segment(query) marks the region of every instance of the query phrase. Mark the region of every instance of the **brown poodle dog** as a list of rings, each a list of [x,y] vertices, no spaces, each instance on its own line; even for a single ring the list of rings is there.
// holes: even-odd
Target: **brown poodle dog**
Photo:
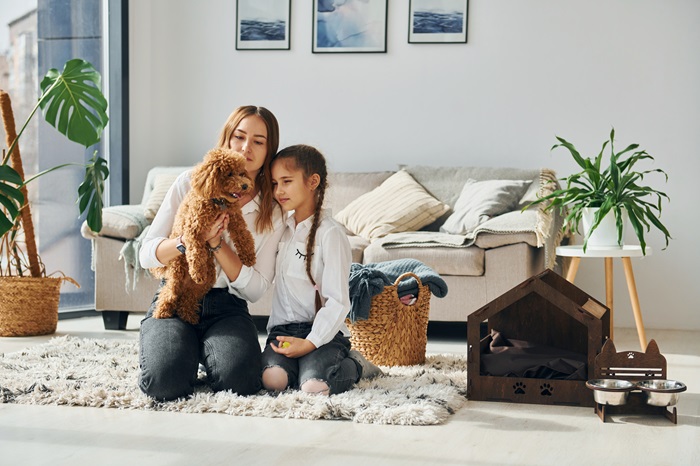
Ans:
[[[244,265],[252,266],[256,261],[254,240],[245,223],[238,200],[240,196],[251,191],[254,184],[245,172],[245,157],[231,150],[219,148],[208,152],[201,163],[194,168],[191,174],[191,189],[182,201],[175,218],[171,238],[181,237],[186,247],[185,254],[173,259],[167,266],[150,270],[155,275],[166,280],[161,289],[153,316],[157,318],[168,318],[177,313],[182,320],[195,324],[199,321],[199,302],[215,283],[217,275],[213,254],[206,242],[201,239],[204,233],[210,230],[216,218],[223,212],[229,213],[228,233],[234,244],[238,255]]]

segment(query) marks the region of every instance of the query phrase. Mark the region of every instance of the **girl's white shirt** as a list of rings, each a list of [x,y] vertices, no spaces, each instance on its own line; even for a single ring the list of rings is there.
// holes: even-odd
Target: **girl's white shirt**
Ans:
[[[316,291],[306,272],[306,247],[313,216],[297,224],[291,215],[287,221],[287,227],[280,242],[277,257],[276,274],[272,308],[267,327],[268,333],[274,326],[292,323],[304,323],[313,322],[312,329],[307,337],[317,348],[330,341],[341,330],[346,336],[350,334],[344,322],[350,309],[349,286],[349,275],[352,262],[351,247],[343,227],[330,217],[330,213],[323,211],[316,235],[316,243],[313,251],[311,273],[320,293],[322,304],[321,309],[316,313],[315,298]]]
[[[259,214],[260,194],[254,199],[242,207],[243,217],[255,241],[256,263],[253,267],[243,266],[238,277],[234,281],[230,281],[216,260],[217,278],[214,288],[228,288],[229,292],[242,299],[252,302],[259,300],[264,294],[273,282],[275,271],[275,262],[278,243],[285,230],[284,216],[279,208],[273,209],[273,230],[260,233],[256,232],[255,221]],[[142,268],[153,268],[165,266],[156,258],[156,250],[159,244],[170,236],[177,210],[185,196],[191,189],[190,177],[191,169],[179,175],[166,194],[162,204],[158,211],[142,244],[139,257]],[[235,250],[229,235],[225,232],[224,240]]]

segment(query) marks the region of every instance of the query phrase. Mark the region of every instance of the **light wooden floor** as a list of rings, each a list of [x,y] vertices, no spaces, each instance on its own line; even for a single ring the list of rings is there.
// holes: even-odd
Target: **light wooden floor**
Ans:
[[[667,359],[669,377],[684,382],[688,387],[678,403],[679,423],[674,425],[663,417],[619,416],[605,424],[588,408],[563,407],[470,401],[445,424],[439,426],[417,427],[364,425],[343,421],[315,421],[238,417],[215,414],[184,414],[57,406],[29,406],[0,404],[0,465],[207,465],[364,465],[570,465],[578,464],[590,466],[618,464],[643,465],[700,465],[700,332],[648,330],[647,336],[656,340]],[[104,331],[100,318],[60,320],[56,336],[67,334],[89,338],[138,338],[138,318],[130,318],[128,331]],[[430,335],[428,353],[465,353],[466,337],[460,333],[456,335]],[[51,337],[0,338],[0,353],[9,352],[46,341]],[[617,350],[638,350],[637,334],[633,329],[615,329]]]

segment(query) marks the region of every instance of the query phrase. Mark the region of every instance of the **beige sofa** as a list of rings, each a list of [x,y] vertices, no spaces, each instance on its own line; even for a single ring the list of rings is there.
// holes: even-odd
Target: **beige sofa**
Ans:
[[[399,171],[404,179],[413,179],[431,197],[446,205],[438,208],[438,219],[416,231],[401,231],[385,234],[361,232],[365,237],[348,232],[353,251],[353,262],[367,264],[405,258],[414,258],[428,265],[442,277],[448,286],[448,294],[442,298],[432,297],[429,320],[465,322],[469,314],[531,276],[547,268],[556,268],[554,248],[562,241],[561,220],[557,215],[537,209],[520,211],[528,202],[558,185],[554,173],[549,170],[500,168],[406,166],[395,172],[330,173],[326,205],[337,219],[343,219],[346,225],[359,229],[349,216],[362,217],[364,204],[383,189],[388,192],[394,189],[390,182],[398,178]],[[137,205],[108,207],[104,211],[104,228],[98,236],[83,225],[82,234],[93,242],[93,266],[96,278],[95,291],[96,310],[102,312],[106,329],[125,329],[128,313],[146,313],[157,287],[157,281],[138,268],[137,253],[139,236],[150,222],[145,213],[154,214],[165,191],[176,175],[189,167],[155,167],[149,171],[141,203]],[[483,218],[475,230],[460,236],[439,231],[455,213],[455,208],[463,209],[464,200],[471,201],[464,183],[468,182],[495,180],[526,180],[515,200],[511,199],[508,212]],[[378,211],[390,214],[414,203],[412,194],[379,196],[380,205],[384,198],[393,200],[394,207],[376,206]],[[268,316],[271,296],[269,291],[261,300],[249,306],[253,316]],[[422,206],[407,218],[411,222],[427,210]]]

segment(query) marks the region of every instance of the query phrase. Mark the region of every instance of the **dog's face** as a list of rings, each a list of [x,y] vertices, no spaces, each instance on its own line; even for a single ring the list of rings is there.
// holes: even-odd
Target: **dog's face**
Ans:
[[[233,203],[242,195],[252,191],[254,184],[245,171],[245,157],[238,153],[229,149],[217,148],[209,151],[200,164],[196,166],[191,175],[191,186],[200,196],[211,199],[222,199]]]

